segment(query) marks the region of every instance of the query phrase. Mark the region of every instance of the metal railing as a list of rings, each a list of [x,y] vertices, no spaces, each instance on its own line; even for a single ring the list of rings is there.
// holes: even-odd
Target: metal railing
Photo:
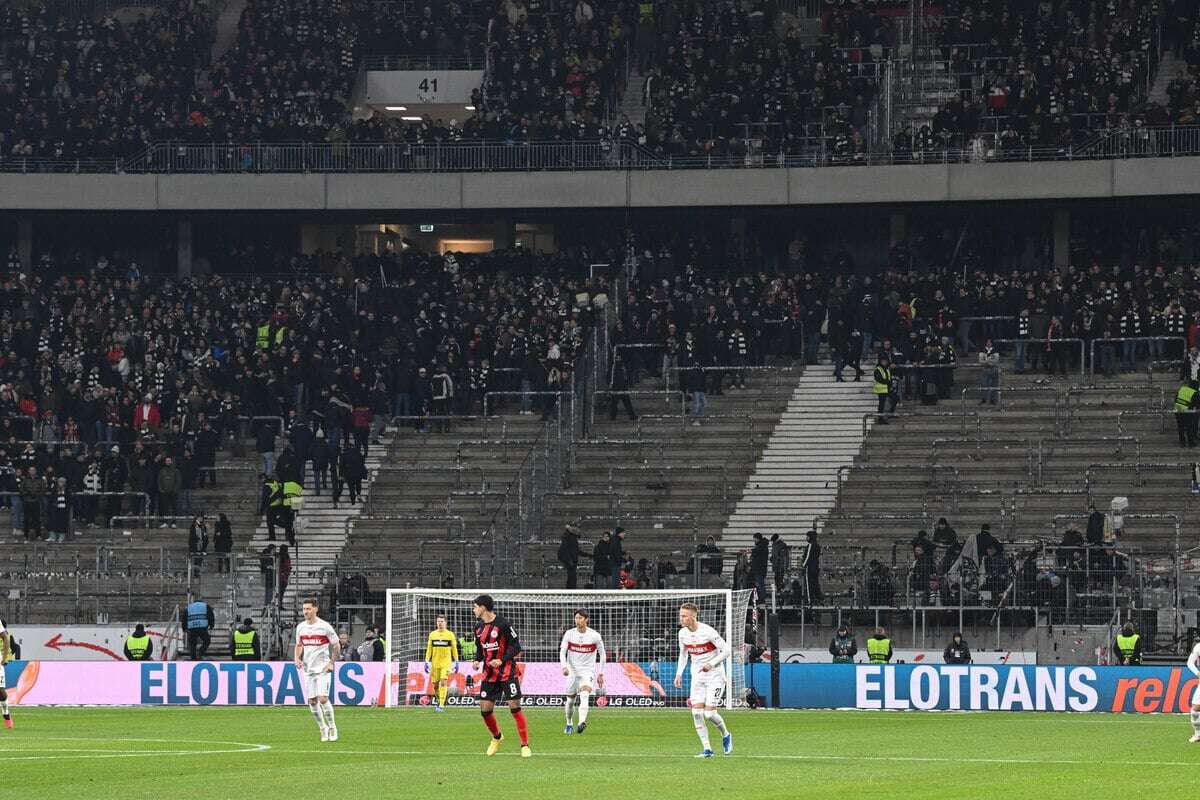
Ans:
[[[390,55],[369,55],[362,58],[360,62],[361,68],[367,71],[413,71],[436,70],[483,70],[487,59],[483,54],[450,56],[401,54]],[[415,114],[420,112],[420,105],[410,104],[409,112]]]
[[[1104,132],[1088,146],[1021,146],[1001,148],[982,154],[971,148],[943,148],[913,152],[876,151],[845,154],[823,150],[806,153],[772,153],[748,162],[744,156],[730,154],[678,157],[656,154],[632,142],[608,140],[451,142],[420,145],[389,141],[341,143],[261,142],[195,144],[183,142],[157,142],[130,159],[60,159],[8,157],[0,160],[0,173],[138,173],[373,172],[477,172],[498,171],[804,168],[930,164],[966,164],[980,161],[1025,162],[1093,160],[1200,155],[1200,134],[1195,128],[1170,126],[1162,128],[1142,128],[1136,143],[1125,131]]]

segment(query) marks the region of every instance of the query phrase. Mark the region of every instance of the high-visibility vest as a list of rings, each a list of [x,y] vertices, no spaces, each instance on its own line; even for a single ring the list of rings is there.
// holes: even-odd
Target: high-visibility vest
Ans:
[[[1192,403],[1197,391],[1188,384],[1185,384],[1179,388],[1175,401],[1175,406],[1177,411],[1187,411],[1192,409]]]
[[[463,660],[468,661],[474,660],[476,653],[476,645],[473,638],[465,638],[460,641],[460,654]]]
[[[891,646],[890,639],[886,638],[880,639],[872,637],[868,639],[866,645],[870,663],[877,664],[883,664],[888,663]]]
[[[653,23],[654,18],[654,6],[653,2],[639,2],[639,17],[640,21]]]
[[[256,332],[256,344],[259,349],[268,349],[270,345],[270,328],[269,324],[264,324],[257,327]]]
[[[131,634],[127,637],[126,644],[130,659],[136,661],[140,661],[145,659],[150,643],[150,637],[146,635],[138,637]]]
[[[1128,636],[1121,634],[1116,637],[1116,643],[1122,659],[1122,661],[1129,659],[1131,664],[1140,663],[1140,658],[1134,660],[1134,654],[1140,637],[1139,633]]]
[[[233,639],[234,647],[233,658],[237,660],[249,660],[254,658],[254,645],[257,635],[257,630],[252,630],[245,632],[235,629],[233,633]]]
[[[282,505],[290,508],[293,504],[293,500],[302,496],[303,490],[299,483],[291,481],[286,481],[283,485],[283,494]]]
[[[282,496],[278,495],[281,484],[276,480],[272,480],[267,482],[271,498],[270,503],[270,507],[283,507],[286,503],[286,489]]]
[[[13,656],[12,637],[10,632],[6,631],[0,634],[0,639],[3,639],[7,645],[7,658],[0,657],[0,664],[13,660]],[[0,647],[0,656],[3,656],[6,648]]]
[[[890,392],[891,376],[890,368],[880,366],[876,366],[874,370],[874,379],[873,392],[877,395],[885,395]]]
[[[201,629],[207,629],[208,625],[208,605],[202,601],[195,601],[187,605],[187,624],[186,626],[188,630]]]

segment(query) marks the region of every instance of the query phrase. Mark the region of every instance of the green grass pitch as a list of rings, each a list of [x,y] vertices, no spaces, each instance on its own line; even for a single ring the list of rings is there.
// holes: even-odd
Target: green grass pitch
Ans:
[[[822,712],[768,711],[726,713],[736,747],[733,755],[700,762],[692,757],[700,750],[689,715],[677,710],[593,710],[585,735],[564,736],[561,711],[528,710],[533,759],[521,759],[515,729],[507,710],[497,711],[506,739],[497,757],[484,756],[488,735],[475,710],[338,708],[340,742],[323,744],[308,709],[291,707],[15,708],[15,730],[0,730],[0,797],[87,800],[94,798],[259,798],[386,797],[441,798],[480,797],[485,780],[493,789],[487,797],[538,800],[545,798],[776,798],[802,797],[1075,799],[1119,796],[1130,786],[1142,798],[1192,797],[1200,764],[1200,745],[1186,742],[1192,730],[1186,717],[1083,714]]]

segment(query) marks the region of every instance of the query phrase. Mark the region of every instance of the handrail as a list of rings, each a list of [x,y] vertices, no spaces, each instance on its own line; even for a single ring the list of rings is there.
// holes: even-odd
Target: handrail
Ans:
[[[1138,337],[1124,337],[1093,339],[1090,345],[1090,353],[1089,374],[1094,376],[1096,347],[1097,343],[1108,343],[1113,344],[1127,342],[1152,342],[1156,341],[1169,342],[1180,342],[1180,352],[1185,354],[1187,346],[1187,338],[1182,336],[1140,336]]]
[[[978,434],[981,435],[982,419],[977,412],[894,412],[887,415],[889,420],[900,419],[912,419],[950,417],[961,419],[960,431],[966,436],[967,430],[967,419],[974,418]],[[877,412],[870,412],[862,414],[862,432],[865,439],[878,416]]]
[[[1050,345],[1054,343],[1078,343],[1079,347],[1080,374],[1081,378],[1087,375],[1087,366],[1085,360],[1085,340],[1080,338],[1066,337],[1053,339],[1043,338],[1014,338],[992,339],[993,344],[1043,343]],[[1045,349],[1049,350],[1049,346]]]

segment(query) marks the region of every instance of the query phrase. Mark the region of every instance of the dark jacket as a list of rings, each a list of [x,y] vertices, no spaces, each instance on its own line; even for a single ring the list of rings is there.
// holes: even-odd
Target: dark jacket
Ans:
[[[613,574],[613,570],[619,565],[619,545],[612,539],[606,542],[602,540],[595,545],[593,553],[594,567],[594,574],[600,576],[609,576]]]
[[[557,554],[558,560],[566,566],[570,568],[576,567],[578,563],[580,554],[579,542],[579,538],[577,534],[571,531],[564,530]]]
[[[354,480],[363,478],[365,475],[365,463],[361,453],[357,448],[351,447],[343,452],[341,459],[341,466],[342,476],[347,480]]]
[[[226,554],[232,552],[233,548],[233,536],[231,525],[227,519],[225,520],[218,520],[215,526],[214,541],[214,545],[215,551],[219,554]]]
[[[275,434],[273,426],[268,423],[259,428],[256,437],[256,452],[261,453],[275,452]]]
[[[944,662],[948,664],[967,664],[971,663],[971,653],[968,645],[965,639],[960,638],[957,644],[952,640],[946,647],[943,654]]]
[[[829,647],[829,651],[833,658],[833,663],[853,663],[853,659],[858,650],[856,642],[853,635],[839,636],[836,632],[831,640]]]
[[[761,539],[756,541],[751,554],[751,571],[753,575],[765,575],[768,569],[769,553],[769,548],[766,539]]]

